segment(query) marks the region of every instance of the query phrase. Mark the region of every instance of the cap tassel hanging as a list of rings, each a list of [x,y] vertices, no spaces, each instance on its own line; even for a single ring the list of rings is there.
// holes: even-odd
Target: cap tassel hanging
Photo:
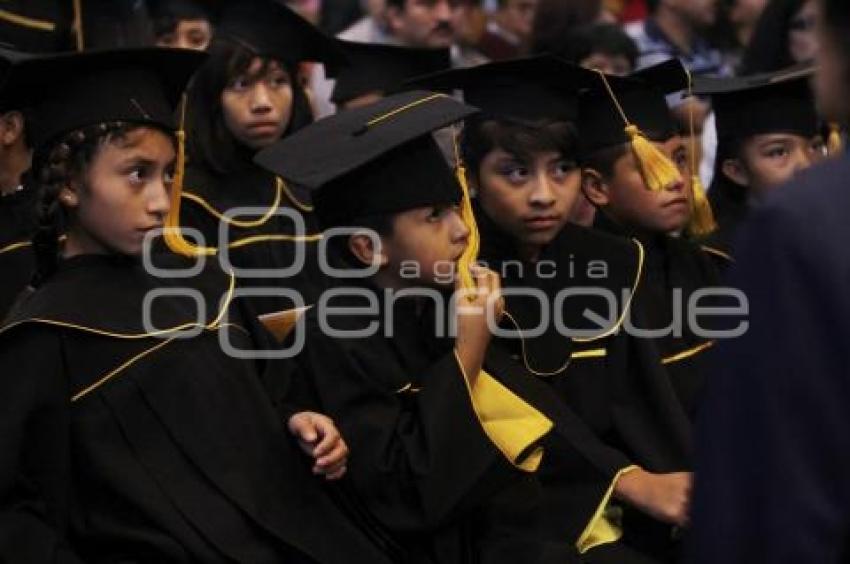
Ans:
[[[177,132],[177,155],[175,170],[170,199],[170,209],[165,220],[164,239],[171,252],[188,257],[194,257],[204,255],[214,255],[217,249],[208,247],[198,247],[188,242],[183,236],[180,226],[180,206],[182,195],[182,191],[185,174],[185,146],[186,142],[185,121],[187,100],[184,94],[181,104],[181,113],[179,130]]]
[[[840,125],[832,121],[828,126],[827,149],[829,156],[836,156],[843,152],[844,146]]]
[[[625,132],[627,136],[644,182],[650,191],[661,191],[671,185],[683,181],[677,166],[653,144],[649,141],[636,125],[630,122],[612,89],[603,71],[595,70],[600,76],[615,106],[626,125]]]
[[[470,232],[467,246],[458,261],[458,269],[462,288],[470,293],[476,290],[477,286],[471,272],[471,268],[477,262],[480,249],[480,236],[472,205],[470,192],[466,175],[466,169],[460,155],[457,130],[453,135],[455,158],[455,173],[462,190],[461,215],[462,220]],[[471,299],[474,294],[470,294]]]
[[[705,237],[717,229],[717,226],[712,209],[700,177],[697,160],[697,143],[696,139],[693,100],[689,100],[690,148],[690,159],[692,195],[692,215],[687,228],[688,235],[698,238]],[[692,77],[688,70],[688,97],[693,98],[692,87]]]

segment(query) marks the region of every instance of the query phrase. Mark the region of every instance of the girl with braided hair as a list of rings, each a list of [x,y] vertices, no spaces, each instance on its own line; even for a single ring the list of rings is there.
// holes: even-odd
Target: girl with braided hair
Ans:
[[[35,150],[33,176],[43,189],[35,248],[38,265],[33,285],[0,330],[0,561],[14,563],[55,562],[386,562],[383,552],[337,508],[314,473],[332,481],[345,473],[347,448],[329,418],[302,409],[295,389],[278,396],[288,385],[287,366],[278,361],[246,358],[246,352],[271,347],[247,304],[233,301],[234,278],[211,268],[190,268],[181,257],[166,257],[154,264],[140,259],[153,232],[166,223],[179,178],[172,121],[175,102],[204,55],[186,50],[145,49],[52,56],[33,60],[15,69],[9,81],[36,99],[29,131]],[[45,77],[60,84],[62,88],[45,88]],[[271,402],[267,386],[274,386],[277,401]]]

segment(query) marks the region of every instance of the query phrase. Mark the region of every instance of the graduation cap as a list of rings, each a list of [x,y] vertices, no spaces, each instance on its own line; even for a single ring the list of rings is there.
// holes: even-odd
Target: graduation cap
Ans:
[[[168,18],[176,21],[183,20],[205,20],[216,23],[221,7],[218,0],[148,0],[148,8],[152,17],[156,19],[161,19]]]
[[[577,101],[579,89],[591,86],[596,79],[596,73],[574,65],[554,56],[543,55],[534,57],[495,62],[468,68],[453,69],[415,78],[410,81],[410,85],[435,90],[461,90],[466,102],[481,109],[483,117],[511,118],[532,121],[543,119],[561,119],[573,122],[577,116]]]
[[[443,70],[449,68],[451,64],[450,49],[413,48],[389,45],[362,43],[338,40],[338,44],[347,56],[348,64],[329,69],[329,77],[336,80],[335,87],[331,96],[331,101],[338,105],[370,93],[387,94],[398,88],[409,78]]]
[[[343,225],[355,218],[400,212],[418,207],[460,201],[462,196],[457,181],[432,136],[432,132],[472,115],[476,110],[444,94],[422,91],[413,91],[387,97],[369,106],[345,111],[319,121],[279,141],[256,155],[254,162],[291,182],[314,190],[315,210],[324,226]]]
[[[272,57],[287,62],[315,61],[337,66],[345,62],[345,57],[333,39],[327,36],[302,17],[276,0],[232,0],[224,2],[216,30],[217,36],[223,36],[247,47],[258,55]]]
[[[677,134],[680,130],[667,105],[667,95],[686,90],[691,93],[692,78],[679,59],[675,58],[624,77],[608,76],[596,70],[598,79],[594,86],[582,92],[579,101],[580,154],[586,156],[606,148],[628,144],[647,188],[652,191],[660,191],[682,180],[678,167],[650,142],[663,142]],[[693,194],[693,208],[688,230],[693,236],[704,236],[716,228],[714,217],[693,163],[691,182]],[[693,109],[691,105],[691,136],[694,137]],[[691,158],[696,159],[696,149],[691,147]]]
[[[315,190],[314,207],[320,222],[324,227],[348,225],[357,218],[397,213],[420,207],[460,202],[461,216],[470,231],[469,243],[458,262],[462,287],[469,289],[476,287],[469,268],[477,259],[480,241],[463,168],[456,151],[457,169],[453,173],[432,136],[433,132],[475,114],[477,109],[459,102],[446,94],[423,91],[413,91],[387,97],[371,105],[341,112],[311,125],[259,152],[254,159],[257,164],[292,182]]]
[[[205,58],[205,54],[181,49],[145,48],[136,49],[82,52],[30,58],[12,66],[6,86],[34,110],[27,124],[27,134],[31,143],[37,150],[66,133],[93,124],[117,121],[151,125],[168,130],[175,130],[174,111],[189,79]]]
[[[759,134],[780,132],[797,134],[810,138],[818,133],[818,120],[813,93],[808,82],[816,70],[814,65],[801,65],[775,72],[735,78],[696,78],[694,86],[694,93],[711,97],[716,119],[718,139],[739,139]]]
[[[15,94],[15,89],[7,86],[8,80],[13,66],[22,62],[33,56],[32,54],[24,53],[4,46],[0,46],[0,112],[4,112],[17,107],[22,101]]]

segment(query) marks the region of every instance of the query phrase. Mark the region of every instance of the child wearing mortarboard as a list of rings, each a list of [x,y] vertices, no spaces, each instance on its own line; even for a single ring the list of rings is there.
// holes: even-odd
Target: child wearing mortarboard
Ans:
[[[180,254],[192,255],[198,252],[226,259],[251,289],[262,289],[263,293],[248,298],[260,315],[314,302],[323,281],[317,265],[316,250],[319,239],[308,195],[253,163],[252,158],[259,150],[311,123],[313,119],[304,87],[300,83],[298,66],[301,61],[314,60],[337,64],[342,57],[334,42],[277,0],[242,0],[223,3],[207,61],[199,70],[187,91],[187,167],[185,189],[180,204],[180,226],[197,230],[205,238],[202,245],[187,231],[186,240],[169,239],[170,248]],[[281,296],[279,289],[297,291],[297,295]]]
[[[315,189],[316,214],[326,231],[331,265],[345,270],[335,275],[332,288],[306,316],[306,342],[298,359],[301,378],[313,385],[318,403],[336,418],[356,457],[351,460],[348,476],[360,512],[381,526],[412,562],[463,563],[574,562],[575,550],[568,542],[547,542],[540,536],[539,493],[535,472],[545,454],[540,442],[553,430],[553,421],[536,402],[547,399],[514,361],[493,346],[488,316],[497,318],[500,309],[499,276],[474,265],[478,236],[466,190],[446,162],[431,133],[473,114],[475,110],[441,94],[413,90],[326,118],[259,154],[257,161],[294,182]],[[330,228],[345,228],[334,235]]]
[[[272,348],[248,305],[232,299],[237,290],[233,276],[171,256],[150,261],[150,242],[174,210],[182,171],[182,130],[175,135],[174,112],[186,84],[204,57],[193,50],[151,49],[94,52],[30,59],[13,67],[7,83],[33,104],[26,131],[34,149],[33,180],[40,192],[38,229],[32,242],[38,266],[30,289],[0,327],[0,560],[7,562],[281,562],[341,564],[390,561],[369,537],[333,503],[314,473],[336,479],[345,472],[346,448],[332,422],[321,414],[304,411],[282,361],[262,361],[232,353]],[[270,400],[265,383],[275,386],[277,404]]]
[[[471,186],[476,192],[475,210],[482,237],[481,261],[500,273],[507,290],[504,328],[517,334],[496,342],[516,357],[536,379],[549,385],[560,402],[579,417],[569,425],[583,437],[571,443],[590,465],[583,467],[553,444],[544,460],[540,471],[545,493],[546,535],[574,543],[588,562],[648,562],[652,556],[631,544],[616,514],[623,509],[672,524],[684,524],[689,483],[689,424],[651,342],[634,338],[620,327],[626,317],[643,317],[643,246],[569,223],[570,209],[580,196],[581,173],[577,159],[581,132],[575,129],[578,92],[596,82],[597,74],[546,56],[443,72],[414,80],[423,86],[461,90],[466,101],[482,109],[482,113],[466,120],[461,147]],[[615,295],[616,308],[600,299],[599,290]],[[587,311],[606,321],[600,325],[589,321]]]
[[[827,148],[819,127],[819,121],[810,84],[815,67],[807,65],[772,73],[728,79],[703,79],[696,81],[695,94],[710,95],[716,117],[718,143],[714,177],[708,195],[719,228],[707,238],[707,244],[731,255],[735,234],[741,222],[745,221],[752,203],[762,199],[770,192],[824,157]]]

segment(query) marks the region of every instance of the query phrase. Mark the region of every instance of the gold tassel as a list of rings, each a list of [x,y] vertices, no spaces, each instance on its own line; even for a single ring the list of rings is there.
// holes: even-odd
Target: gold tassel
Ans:
[[[214,255],[218,249],[207,247],[198,247],[188,242],[183,236],[180,226],[180,206],[185,173],[185,144],[186,140],[185,127],[185,120],[187,99],[185,93],[181,103],[181,113],[180,126],[177,132],[177,155],[174,178],[170,198],[171,205],[165,221],[164,237],[166,244],[172,252],[188,257],[194,257],[204,255]]]
[[[842,153],[844,148],[844,144],[841,132],[841,128],[839,124],[832,122],[828,125],[829,131],[827,141],[827,150],[829,156],[836,156]]]
[[[645,136],[635,124],[631,123],[608,81],[604,72],[594,69],[599,75],[612,101],[625,124],[625,131],[642,177],[647,188],[652,191],[661,191],[676,183],[682,182],[682,178],[677,166],[651,142]]]
[[[694,237],[704,237],[716,230],[717,226],[712,209],[707,197],[699,175],[695,174],[692,177],[692,191],[693,195],[692,212],[692,216],[687,228],[688,233]]]
[[[636,160],[646,187],[652,191],[661,191],[674,184],[682,182],[682,176],[675,164],[641,133],[636,125],[630,124],[625,128],[625,132],[629,136],[631,148]]]
[[[699,174],[697,159],[698,154],[694,120],[694,107],[693,100],[689,100],[690,140],[691,138],[690,155],[692,202],[691,218],[686,228],[687,233],[693,237],[700,238],[707,236],[717,229],[716,221]],[[688,78],[688,97],[693,99],[692,84],[692,77],[690,71],[686,71]]]
[[[477,262],[480,249],[480,236],[472,205],[470,192],[466,175],[466,169],[462,162],[457,139],[458,133],[454,131],[455,170],[457,179],[462,191],[461,212],[461,218],[470,232],[467,246],[458,261],[458,269],[462,288],[470,293],[470,300],[474,299],[474,291],[478,288],[471,272],[471,267]]]

